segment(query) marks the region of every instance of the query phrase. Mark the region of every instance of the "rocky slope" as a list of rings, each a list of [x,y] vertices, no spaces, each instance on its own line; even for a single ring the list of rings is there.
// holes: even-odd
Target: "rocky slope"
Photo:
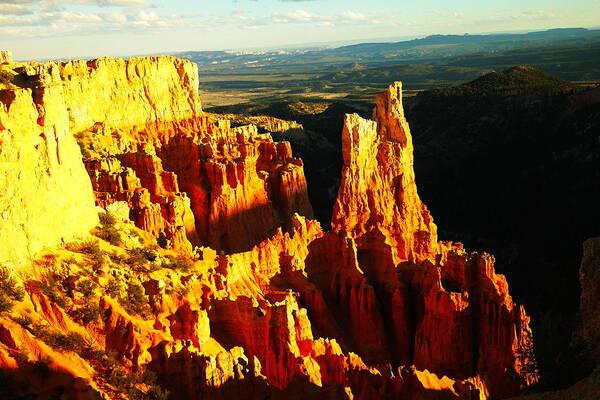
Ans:
[[[9,216],[2,225],[3,239],[22,231],[1,254],[6,265],[0,272],[0,368],[5,397],[21,398],[31,391],[42,398],[179,399],[275,398],[422,399],[479,399],[508,397],[538,380],[528,315],[509,295],[506,278],[494,272],[494,258],[486,253],[468,253],[460,243],[439,242],[433,220],[417,193],[413,168],[411,133],[403,113],[401,84],[395,83],[378,98],[372,121],[348,114],[342,133],[342,182],[333,212],[332,231],[325,231],[313,219],[301,160],[293,156],[288,142],[276,142],[253,126],[231,127],[231,123],[202,113],[197,93],[197,72],[190,62],[168,57],[39,64],[4,64],[13,77],[2,93],[0,155],[21,157],[17,170],[8,166],[0,174],[17,201],[1,195]],[[40,132],[54,140],[52,151],[34,141]],[[93,203],[100,207],[100,224],[94,228],[98,217]]]

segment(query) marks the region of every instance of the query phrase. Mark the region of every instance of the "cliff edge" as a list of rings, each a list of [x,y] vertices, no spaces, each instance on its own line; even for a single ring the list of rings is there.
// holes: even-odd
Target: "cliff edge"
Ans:
[[[91,127],[101,125],[131,129],[164,122],[175,122],[195,117],[202,112],[197,92],[198,82],[196,64],[171,57],[154,57],[134,58],[127,61],[107,58],[89,61],[73,61],[65,63],[21,64],[11,63],[10,53],[2,52],[3,72],[12,79],[0,93],[0,188],[0,240],[4,245],[0,251],[0,262],[17,263],[36,254],[42,249],[88,232],[98,222],[90,180],[82,162],[81,152],[73,135]]]

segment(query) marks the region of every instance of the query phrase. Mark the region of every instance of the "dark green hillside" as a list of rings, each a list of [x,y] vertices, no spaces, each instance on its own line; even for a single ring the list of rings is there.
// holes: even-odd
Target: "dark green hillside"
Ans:
[[[454,87],[444,88],[434,90],[428,93],[433,95],[450,96],[502,96],[525,95],[555,95],[568,93],[572,93],[579,88],[575,85],[568,81],[529,65],[518,66],[499,72],[494,71],[465,84]]]

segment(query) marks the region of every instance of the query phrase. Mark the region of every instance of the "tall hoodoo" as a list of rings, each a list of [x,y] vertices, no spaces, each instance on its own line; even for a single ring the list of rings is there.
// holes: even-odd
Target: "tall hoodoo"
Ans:
[[[347,291],[330,292],[329,303],[337,301],[349,315],[361,316],[361,320],[349,332],[357,344],[370,342],[360,336],[366,319],[371,327],[368,332],[380,332],[375,326],[387,325],[383,339],[373,333],[370,344],[379,343],[372,353],[360,352],[375,363],[382,354],[394,354],[399,363],[413,363],[419,368],[454,377],[466,378],[474,373],[482,378],[487,391],[494,396],[505,396],[536,380],[537,375],[532,360],[532,342],[529,320],[522,307],[514,303],[509,295],[505,278],[494,272],[494,258],[486,254],[467,253],[460,244],[438,242],[436,228],[428,209],[420,200],[415,182],[412,139],[402,106],[402,85],[397,81],[377,98],[372,120],[366,120],[355,114],[346,115],[342,136],[344,165],[341,182],[333,213],[332,226],[338,237],[349,237],[346,245],[356,258],[355,266],[346,266],[340,261],[332,264],[329,280],[344,280],[344,285],[323,284],[331,290],[352,286],[361,289],[361,296],[371,296],[370,304],[380,303],[364,316],[359,309],[352,309],[353,299],[345,298]],[[390,337],[394,346],[386,349]]]
[[[375,108],[373,112],[374,121],[366,120],[356,114],[346,115],[342,136],[344,165],[340,187],[333,211],[332,224],[333,229],[359,239],[370,232],[380,230],[394,249],[394,259],[396,263],[403,261],[421,261],[431,257],[437,252],[437,229],[427,208],[421,201],[418,195],[414,176],[412,139],[402,104],[402,87],[400,81],[391,85],[385,93],[377,96]]]

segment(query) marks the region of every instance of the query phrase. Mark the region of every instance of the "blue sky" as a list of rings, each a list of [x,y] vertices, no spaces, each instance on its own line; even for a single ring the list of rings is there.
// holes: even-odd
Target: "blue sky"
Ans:
[[[11,49],[17,59],[24,59],[141,54],[193,50],[243,49],[309,43],[364,39],[418,37],[437,33],[448,34],[479,33],[544,29],[558,27],[592,27],[600,25],[600,0],[543,1],[539,0],[457,0],[451,1],[429,0],[407,1],[389,0],[109,0],[0,0],[0,49]]]

